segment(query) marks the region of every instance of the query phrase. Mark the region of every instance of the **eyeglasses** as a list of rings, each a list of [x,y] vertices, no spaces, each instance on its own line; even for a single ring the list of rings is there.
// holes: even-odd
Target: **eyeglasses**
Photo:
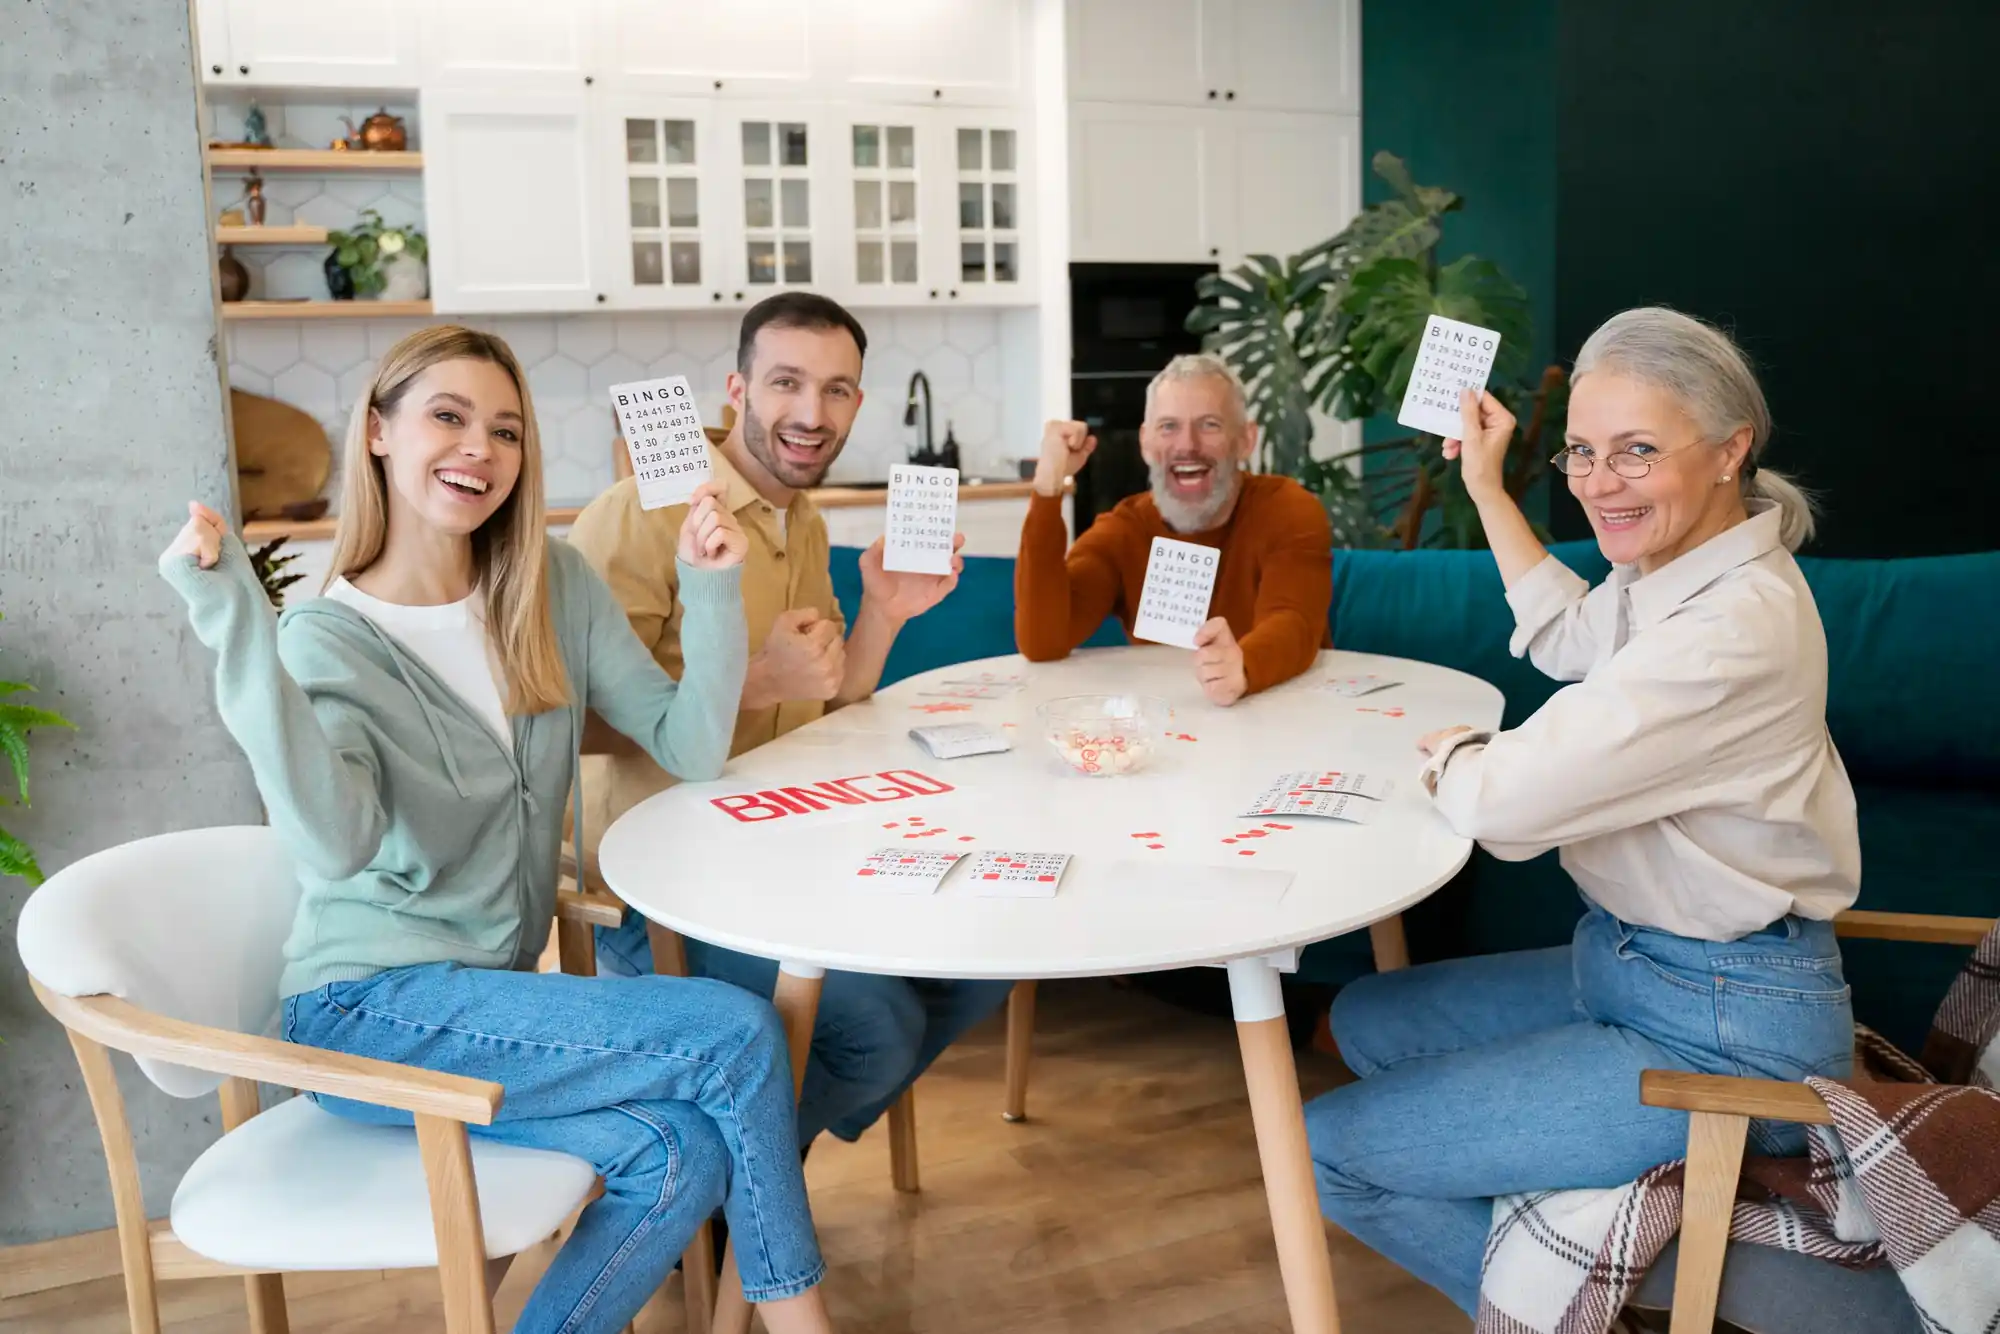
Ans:
[[[1655,464],[1695,446],[1691,445],[1666,453],[1643,457],[1628,450],[1611,454],[1603,460],[1614,474],[1627,479],[1645,478]],[[1597,460],[1572,448],[1567,448],[1550,458],[1550,464],[1558,471],[1572,477],[1582,477],[1589,474]]]

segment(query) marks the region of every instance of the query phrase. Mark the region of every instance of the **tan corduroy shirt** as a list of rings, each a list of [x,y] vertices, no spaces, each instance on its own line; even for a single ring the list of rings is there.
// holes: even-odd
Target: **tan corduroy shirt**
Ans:
[[[635,633],[667,672],[679,680],[683,669],[676,557],[677,540],[688,506],[678,505],[647,511],[640,506],[636,482],[628,477],[597,497],[579,515],[568,537],[621,602]],[[751,654],[759,652],[780,612],[809,607],[845,626],[831,581],[829,539],[824,519],[807,494],[800,491],[782,513],[762,498],[712,443],[709,451],[714,477],[749,540],[741,586]],[[610,822],[648,796],[671,786],[675,780],[644,756],[584,756],[585,841],[594,848]],[[821,701],[786,701],[772,707],[739,711],[730,754],[740,754],[820,717],[826,709]]]

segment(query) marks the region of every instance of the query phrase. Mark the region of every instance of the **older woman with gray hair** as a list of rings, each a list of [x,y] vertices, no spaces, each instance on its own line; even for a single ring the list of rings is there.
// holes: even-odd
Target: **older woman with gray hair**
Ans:
[[[1358,1081],[1316,1099],[1306,1113],[1325,1216],[1474,1312],[1494,1196],[1533,1190],[1621,1185],[1684,1151],[1686,1115],[1639,1104],[1638,1074],[1649,1067],[1784,1079],[1849,1073],[1853,1017],[1831,919],[1857,896],[1860,862],[1854,795],[1825,725],[1827,651],[1814,600],[1791,553],[1813,530],[1808,497],[1758,461],[1772,429],[1764,398],[1743,355],[1724,333],[1670,309],[1623,311],[1591,335],[1576,360],[1565,448],[1554,458],[1615,570],[1594,589],[1546,552],[1501,482],[1514,419],[1491,395],[1464,395],[1461,439],[1444,442],[1477,505],[1518,626],[1511,647],[1567,686],[1516,729],[1494,733],[1454,727],[1423,738],[1421,780],[1449,825],[1504,860],[1524,860],[1556,847],[1587,908],[1567,947],[1463,959],[1365,978],[1336,998],[1331,1026]],[[1756,1122],[1752,1140],[1765,1154],[1801,1151],[1798,1127]]]

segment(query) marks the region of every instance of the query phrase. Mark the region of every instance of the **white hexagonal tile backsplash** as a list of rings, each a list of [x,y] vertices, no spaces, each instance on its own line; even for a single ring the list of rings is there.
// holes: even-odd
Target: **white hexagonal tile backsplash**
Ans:
[[[741,315],[727,312],[490,317],[471,322],[506,339],[526,368],[544,443],[548,502],[557,506],[582,504],[611,482],[613,429],[606,391],[613,382],[675,374],[690,377],[705,421],[719,423]],[[908,377],[916,369],[926,370],[935,390],[933,444],[942,444],[948,424],[960,444],[967,475],[1014,476],[1013,459],[1033,453],[1035,440],[1003,440],[1004,402],[1019,396],[1034,416],[1036,366],[1001,334],[999,311],[961,310],[949,313],[883,311],[857,312],[871,335],[863,382],[865,401],[849,443],[834,469],[833,480],[880,480],[917,445],[918,430],[901,425]],[[321,422],[338,450],[348,412],[382,353],[423,321],[387,319],[335,324],[260,321],[229,325],[230,373],[236,387],[293,403]]]

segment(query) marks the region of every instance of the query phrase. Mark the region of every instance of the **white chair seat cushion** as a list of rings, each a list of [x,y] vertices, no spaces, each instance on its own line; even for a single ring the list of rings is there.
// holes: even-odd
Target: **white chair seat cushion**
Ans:
[[[263,1271],[354,1270],[431,1267],[438,1263],[429,1194],[414,1130],[366,1125],[334,1116],[300,1095],[258,1115],[211,1146],[184,1175],[171,1205],[174,1234],[192,1251],[216,1261]],[[474,1136],[470,1142],[488,1258],[512,1255],[551,1235],[589,1195],[597,1178],[592,1164],[564,1153],[497,1143]]]

